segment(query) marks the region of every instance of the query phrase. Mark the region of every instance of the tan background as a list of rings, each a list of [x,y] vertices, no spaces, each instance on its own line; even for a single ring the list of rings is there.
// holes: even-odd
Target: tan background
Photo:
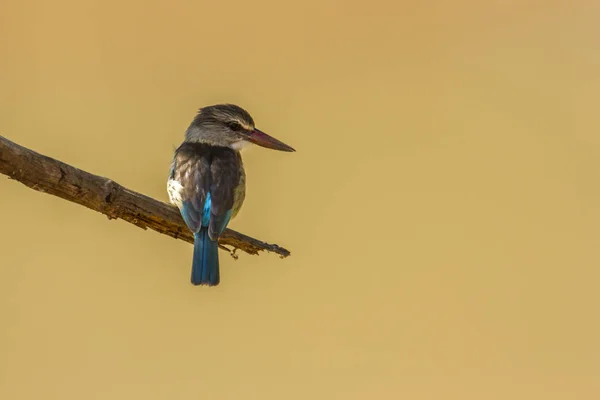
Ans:
[[[212,290],[189,285],[192,246],[104,216],[0,178],[0,324],[0,399],[399,399],[600,399],[600,254],[599,124],[600,78],[600,4],[596,1],[304,1],[293,3],[274,1],[2,1],[0,8],[0,134],[21,144],[163,200],[171,154],[198,107],[219,102],[236,102],[252,112],[260,128],[297,148],[295,155],[254,148],[244,153],[249,177],[248,201],[232,228],[291,248],[292,258],[242,255],[237,263],[222,252],[222,285]]]

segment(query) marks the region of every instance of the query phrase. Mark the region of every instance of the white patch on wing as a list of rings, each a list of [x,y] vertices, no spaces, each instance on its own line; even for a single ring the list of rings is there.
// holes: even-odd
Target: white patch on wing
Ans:
[[[167,189],[170,200],[171,203],[175,205],[180,209],[182,205],[182,200],[181,193],[184,187],[177,181],[169,179],[168,182]]]
[[[245,140],[240,140],[240,141],[232,143],[230,146],[233,150],[239,151],[252,145],[252,143]]]

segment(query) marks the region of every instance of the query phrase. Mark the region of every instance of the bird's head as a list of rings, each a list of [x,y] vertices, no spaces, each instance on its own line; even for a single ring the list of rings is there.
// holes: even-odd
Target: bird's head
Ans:
[[[187,130],[185,137],[185,142],[193,142],[206,143],[214,146],[229,147],[235,150],[239,150],[253,143],[266,148],[289,152],[295,151],[293,148],[259,130],[255,127],[253,119],[247,111],[238,106],[230,104],[220,104],[201,108]]]

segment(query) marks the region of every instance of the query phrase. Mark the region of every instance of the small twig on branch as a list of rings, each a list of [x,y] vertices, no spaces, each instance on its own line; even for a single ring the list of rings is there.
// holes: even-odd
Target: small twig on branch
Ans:
[[[105,215],[110,219],[120,218],[145,230],[149,228],[163,234],[192,243],[193,237],[175,206],[162,202],[128,189],[109,179],[86,172],[18,145],[0,135],[0,172],[35,190],[57,196],[61,198],[84,206]],[[237,248],[249,254],[256,254],[263,250],[278,254],[283,258],[291,255],[288,250],[277,245],[264,242],[227,228],[219,240],[220,247],[237,259],[235,252]],[[231,246],[232,250],[223,246]]]

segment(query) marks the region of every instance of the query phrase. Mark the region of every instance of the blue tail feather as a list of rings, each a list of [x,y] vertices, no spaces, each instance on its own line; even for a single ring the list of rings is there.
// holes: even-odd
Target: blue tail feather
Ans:
[[[219,271],[218,246],[218,241],[212,241],[208,234],[208,227],[202,227],[200,231],[194,235],[194,250],[192,267],[191,280],[192,284],[197,285],[203,285],[214,286],[218,285],[220,280]]]

